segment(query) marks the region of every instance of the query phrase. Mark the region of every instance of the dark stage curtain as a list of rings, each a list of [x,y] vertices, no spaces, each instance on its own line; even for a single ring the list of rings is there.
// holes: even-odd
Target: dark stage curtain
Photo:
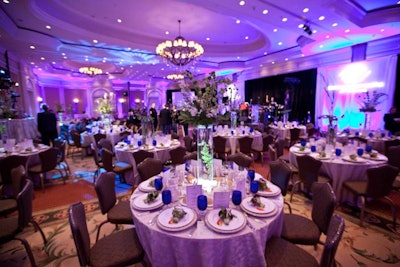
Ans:
[[[245,101],[254,104],[266,105],[266,96],[268,95],[269,101],[273,97],[278,104],[285,105],[285,109],[290,109],[289,118],[290,121],[299,121],[303,123],[307,118],[307,112],[311,111],[311,119],[314,119],[315,101],[316,89],[317,69],[312,69],[310,70],[267,77],[245,81]]]

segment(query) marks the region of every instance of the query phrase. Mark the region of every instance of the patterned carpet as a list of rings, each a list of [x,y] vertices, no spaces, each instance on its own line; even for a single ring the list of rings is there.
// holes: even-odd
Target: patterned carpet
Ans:
[[[400,266],[400,227],[397,228],[397,234],[382,226],[390,224],[383,218],[367,215],[366,222],[381,221],[379,226],[368,223],[359,228],[357,214],[349,211],[345,208],[341,207],[336,210],[346,219],[346,226],[344,234],[336,255],[337,266],[364,266],[379,267]],[[33,249],[36,262],[39,266],[57,266],[62,267],[79,266],[74,244],[72,239],[68,221],[68,199],[64,206],[34,212],[35,221],[39,222],[46,235],[48,242],[47,246],[43,248],[43,243],[39,233],[33,231],[33,227],[29,227],[20,235],[27,239]],[[0,266],[30,266],[22,247],[16,240],[0,247]],[[100,213],[96,199],[84,199],[91,239],[93,243],[98,226],[106,217]],[[87,157],[84,161],[71,161],[71,168],[75,176],[68,182],[92,183],[93,179],[90,173],[94,170],[93,165]],[[295,194],[292,205],[293,213],[302,215],[310,218],[311,201],[299,194]],[[321,244],[315,251],[313,247],[301,246],[319,260],[323,248]],[[131,187],[115,184],[120,198],[128,199],[128,195],[124,194]],[[102,235],[106,235],[116,230],[112,224],[106,224],[102,229]],[[37,198],[41,197],[42,192],[34,191]],[[130,226],[121,226],[122,229]]]

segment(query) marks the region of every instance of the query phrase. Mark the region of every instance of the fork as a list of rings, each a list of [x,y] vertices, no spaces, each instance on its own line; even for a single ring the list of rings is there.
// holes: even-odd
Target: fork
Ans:
[[[150,220],[149,220],[148,224],[151,225],[153,225],[156,221],[159,215],[162,211],[161,209],[160,211],[158,211],[156,215]]]

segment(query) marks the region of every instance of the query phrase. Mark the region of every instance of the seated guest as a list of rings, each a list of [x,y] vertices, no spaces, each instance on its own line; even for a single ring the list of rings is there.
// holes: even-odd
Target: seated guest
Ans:
[[[396,107],[391,107],[389,113],[386,113],[383,118],[385,123],[384,128],[389,131],[393,133],[400,132],[400,113],[398,112]]]

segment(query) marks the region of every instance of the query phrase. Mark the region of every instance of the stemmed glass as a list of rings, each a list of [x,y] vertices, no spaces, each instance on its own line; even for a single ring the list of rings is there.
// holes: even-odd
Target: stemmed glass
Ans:
[[[155,147],[157,145],[157,141],[154,139],[152,142],[153,146]]]
[[[172,198],[171,190],[163,190],[162,193],[162,202],[166,205],[168,209],[170,202],[171,204]]]
[[[204,212],[207,208],[208,203],[207,202],[207,196],[205,195],[199,195],[197,198],[197,206],[200,211],[200,220],[201,220],[203,216],[204,218]]]
[[[252,181],[251,181],[250,185],[250,189],[251,193],[255,194],[254,195],[258,192],[259,188],[259,186],[258,181],[254,180]]]
[[[311,152],[316,152],[316,147],[317,146],[313,145],[311,147]]]
[[[141,139],[140,141],[139,139],[137,142],[138,147],[141,147],[142,143]]]
[[[255,171],[253,170],[248,170],[248,177],[250,180],[250,182],[254,181],[255,177]]]
[[[372,149],[372,146],[368,145],[367,145],[365,149],[367,153],[371,153]]]
[[[163,183],[162,178],[156,178],[154,181],[154,185],[156,190],[159,191],[163,188]]]
[[[232,193],[232,203],[238,208],[239,204],[240,205],[242,201],[242,192],[239,190],[233,190]]]
[[[357,155],[360,157],[363,155],[364,151],[362,148],[358,148],[357,151]]]
[[[339,148],[336,148],[335,150],[335,154],[337,157],[338,158],[339,158],[342,152],[343,151]]]

